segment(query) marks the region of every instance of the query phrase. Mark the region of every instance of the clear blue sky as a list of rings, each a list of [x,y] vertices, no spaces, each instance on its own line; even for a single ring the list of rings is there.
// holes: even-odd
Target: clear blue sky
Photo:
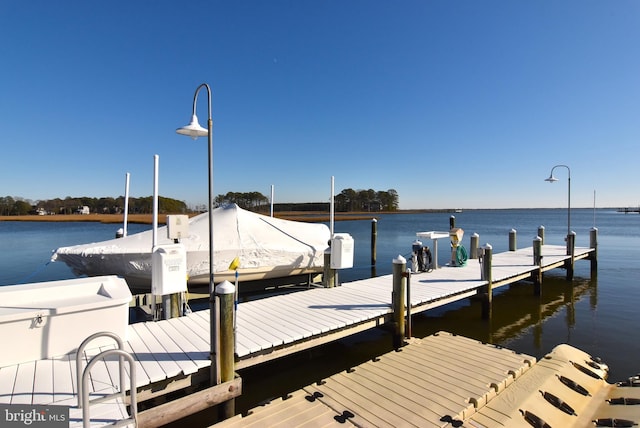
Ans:
[[[125,173],[131,173],[131,197],[152,195],[154,154],[160,155],[160,195],[185,201],[190,206],[207,203],[207,141],[176,135],[175,129],[189,122],[195,88],[204,81],[212,87],[214,130],[214,193],[259,191],[268,197],[273,184],[276,202],[328,202],[332,175],[337,193],[346,188],[398,191],[401,208],[565,207],[567,202],[567,169],[557,168],[555,185],[544,181],[555,164],[570,165],[572,207],[592,207],[595,190],[597,206],[637,206],[640,202],[640,3],[636,0],[447,1],[317,0],[261,1],[94,1],[6,0],[0,3],[0,142],[0,196],[18,196],[33,200],[84,196],[99,197],[124,195]],[[200,123],[206,127],[206,92],[200,92],[197,108]]]

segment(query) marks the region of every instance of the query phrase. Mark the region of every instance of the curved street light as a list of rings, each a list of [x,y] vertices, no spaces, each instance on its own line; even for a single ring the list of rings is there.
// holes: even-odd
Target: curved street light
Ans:
[[[208,188],[209,232],[209,298],[210,320],[210,377],[212,386],[220,383],[219,355],[218,336],[219,338],[218,314],[216,310],[215,299],[214,266],[213,220],[213,128],[211,102],[211,90],[208,84],[202,83],[197,88],[194,95],[191,122],[186,126],[176,129],[176,133],[188,136],[195,140],[199,137],[208,136],[208,177],[209,181]],[[196,105],[199,91],[206,87],[208,99],[208,128],[206,129],[200,126],[196,113]]]
[[[550,176],[544,180],[552,183],[560,180],[553,175],[555,168],[562,167],[566,168],[568,172],[568,199],[567,220],[567,245],[569,245],[569,236],[571,232],[570,222],[571,218],[571,213],[570,209],[571,203],[571,172],[568,166],[563,164],[559,164],[554,166],[551,170]]]

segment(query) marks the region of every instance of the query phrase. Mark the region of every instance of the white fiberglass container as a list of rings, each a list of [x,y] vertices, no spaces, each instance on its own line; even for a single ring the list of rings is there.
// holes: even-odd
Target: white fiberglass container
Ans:
[[[84,339],[96,332],[107,331],[115,333],[126,341],[129,313],[129,306],[132,296],[126,281],[116,276],[102,276],[67,280],[5,286],[0,287],[0,336],[4,344],[0,353],[0,367],[67,354],[75,351]],[[98,339],[94,345],[101,345]]]

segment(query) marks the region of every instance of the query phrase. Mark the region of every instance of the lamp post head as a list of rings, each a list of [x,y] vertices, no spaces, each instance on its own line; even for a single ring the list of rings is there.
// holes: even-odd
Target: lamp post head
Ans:
[[[188,136],[195,140],[199,137],[208,135],[208,130],[200,126],[197,116],[194,113],[192,116],[191,122],[187,125],[183,127],[176,129],[176,133]]]
[[[551,174],[548,178],[545,179],[545,181],[547,181],[551,183],[552,183],[560,180],[556,178]]]

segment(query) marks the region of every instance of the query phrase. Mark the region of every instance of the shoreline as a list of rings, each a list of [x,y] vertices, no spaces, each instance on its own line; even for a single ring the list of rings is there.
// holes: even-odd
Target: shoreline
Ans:
[[[99,222],[109,224],[123,223],[124,219],[123,214],[68,214],[46,215],[28,214],[30,215],[0,216],[0,221],[21,221],[44,222]],[[417,209],[415,210],[379,211],[374,213],[370,212],[360,212],[338,213],[334,213],[334,221],[359,220],[372,220],[383,214],[404,214],[427,213],[450,213],[455,214],[455,210],[427,209]],[[288,211],[275,213],[274,217],[287,220],[305,222],[326,222],[330,221],[330,214],[326,212],[316,211]],[[139,224],[152,224],[153,218],[153,214],[128,214],[128,223]],[[158,224],[166,224],[166,216],[172,214],[160,214],[158,217]],[[199,213],[188,214],[189,218],[198,215]],[[258,214],[269,215],[263,213]]]

